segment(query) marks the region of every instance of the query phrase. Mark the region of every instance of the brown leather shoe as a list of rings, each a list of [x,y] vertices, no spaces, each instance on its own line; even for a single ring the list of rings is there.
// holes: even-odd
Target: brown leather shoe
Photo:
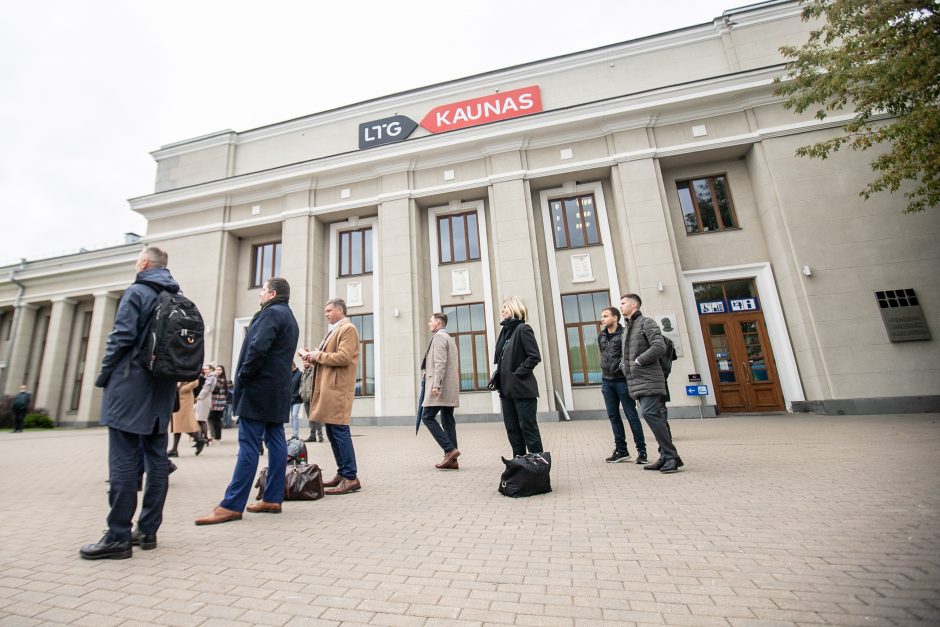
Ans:
[[[341,475],[337,474],[334,478],[327,482],[324,482],[324,487],[335,487],[339,485],[344,478]]]
[[[459,466],[456,459],[449,461],[445,460],[435,465],[435,468],[442,470],[459,470]]]
[[[207,516],[195,519],[195,525],[209,525],[222,523],[235,520],[241,520],[243,516],[241,513],[218,506],[213,509],[212,513]]]
[[[455,448],[445,454],[443,462],[450,462],[454,461],[461,455],[460,451],[456,448]]]
[[[279,514],[282,510],[282,504],[278,503],[271,503],[262,500],[256,503],[251,504],[246,507],[246,511],[253,513],[268,513]]]
[[[357,491],[361,489],[361,485],[358,479],[347,479],[341,477],[341,480],[337,486],[333,489],[325,490],[325,495],[339,495],[346,494]]]

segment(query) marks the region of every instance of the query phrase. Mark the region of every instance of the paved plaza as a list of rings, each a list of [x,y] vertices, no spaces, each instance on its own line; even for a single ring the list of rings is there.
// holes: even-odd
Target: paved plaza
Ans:
[[[375,625],[871,625],[940,625],[940,415],[837,416],[783,415],[673,421],[673,432],[687,467],[673,476],[647,471],[632,463],[605,464],[613,446],[607,421],[541,424],[543,439],[554,460],[552,494],[514,501],[496,493],[502,455],[510,453],[501,423],[459,425],[460,471],[435,471],[440,452],[429,435],[406,427],[353,427],[363,489],[357,494],[286,504],[282,515],[246,514],[242,521],[197,528],[192,521],[217,504],[230,477],[237,447],[233,430],[197,458],[184,446],[171,485],[158,548],[121,561],[84,561],[77,554],[81,545],[100,538],[106,514],[106,432],[102,429],[0,433],[0,625]],[[312,459],[331,477],[335,468],[326,444],[307,444]]]

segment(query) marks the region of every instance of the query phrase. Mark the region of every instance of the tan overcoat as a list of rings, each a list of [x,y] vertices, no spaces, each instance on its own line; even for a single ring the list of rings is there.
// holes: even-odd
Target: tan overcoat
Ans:
[[[180,383],[178,387],[178,391],[180,406],[180,410],[172,415],[170,432],[174,433],[192,433],[199,430],[194,411],[194,396],[193,391],[198,384],[198,380],[194,380],[189,382]]]
[[[435,333],[432,337],[426,357],[425,384],[425,392],[422,407],[458,407],[460,386],[459,371],[459,360],[455,340],[443,329]],[[441,394],[436,397],[432,394],[433,388],[441,388]]]
[[[308,420],[336,425],[349,425],[358,370],[359,338],[355,326],[346,319],[339,322],[327,339],[318,360],[311,399]]]

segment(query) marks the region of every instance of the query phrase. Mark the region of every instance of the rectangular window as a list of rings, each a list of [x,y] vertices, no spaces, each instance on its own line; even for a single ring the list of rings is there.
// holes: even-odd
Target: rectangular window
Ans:
[[[460,390],[465,391],[486,390],[489,379],[489,359],[487,349],[484,303],[466,304],[468,305],[445,306],[442,312],[448,316],[447,331],[454,339],[457,346],[460,378]]]
[[[93,312],[87,310],[83,316],[81,330],[81,337],[78,350],[74,381],[70,405],[70,410],[74,411],[79,408],[80,396],[83,379],[85,363],[86,358]]]
[[[372,226],[361,229],[339,233],[339,277],[354,276],[373,273],[372,246]]]
[[[480,252],[479,237],[476,211],[461,214],[438,216],[438,231],[440,258],[440,264],[480,260]]]
[[[734,211],[727,180],[725,174],[676,182],[683,219],[687,234],[708,232],[739,228]]]
[[[549,205],[556,249],[577,248],[601,244],[597,219],[597,211],[593,194],[586,194],[567,198],[551,200]]]
[[[600,352],[597,340],[601,327],[600,319],[602,310],[610,305],[610,294],[606,291],[599,291],[561,295],[571,381],[572,385],[577,386],[600,384],[602,380]]]
[[[360,344],[359,365],[357,369],[357,375],[354,395],[358,397],[369,396],[375,396],[375,372],[373,314],[349,315],[349,320],[356,328],[359,336]]]
[[[267,279],[280,276],[281,256],[281,242],[270,242],[252,246],[252,282],[250,287],[261,287]]]

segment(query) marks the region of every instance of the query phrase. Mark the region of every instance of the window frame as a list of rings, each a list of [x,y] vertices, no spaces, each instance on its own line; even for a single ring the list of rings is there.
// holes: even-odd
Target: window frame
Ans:
[[[599,246],[603,246],[603,240],[601,234],[600,219],[598,215],[599,210],[596,195],[594,191],[550,198],[547,201],[547,208],[555,250],[569,250]],[[565,200],[578,200],[578,207],[580,211],[581,222],[585,243],[577,246],[571,244],[571,235],[568,228],[568,218]],[[587,236],[587,225],[584,218],[584,210],[582,199],[590,196],[595,214],[593,222],[598,242],[589,244]],[[566,245],[560,246],[558,242],[558,233],[554,227],[552,203],[561,202],[562,221],[565,231]]]
[[[350,324],[355,325],[354,319],[359,318],[364,322],[364,318],[368,316],[372,317],[372,321],[373,335],[372,339],[364,339],[363,334],[359,332],[359,362],[357,366],[358,379],[362,382],[359,393],[354,392],[354,398],[375,398],[375,379],[374,346],[375,342],[374,335],[374,328],[375,320],[373,312],[359,314],[347,315]],[[366,357],[367,353],[366,345],[373,345],[373,362],[372,366],[373,378],[371,393],[365,393],[368,377],[367,361]],[[360,322],[360,326],[356,327],[358,332],[362,325]]]
[[[337,278],[345,278],[359,276],[365,276],[373,274],[374,270],[374,260],[367,254],[366,249],[370,247],[366,245],[366,231],[373,232],[373,225],[361,227],[362,228],[342,230],[337,232]],[[362,233],[362,243],[361,266],[363,271],[359,273],[352,273],[353,262],[352,255],[352,233]],[[344,235],[348,237],[349,244],[347,254],[349,271],[343,274],[343,257],[344,255],[343,244]],[[372,267],[367,268],[367,260],[372,261]],[[371,240],[374,234],[369,236],[371,246]]]
[[[486,322],[486,303],[482,302],[462,303],[441,306],[441,311],[448,315],[448,322],[447,333],[454,339],[458,355],[458,378],[460,382],[460,393],[468,392],[489,391],[488,384],[490,375],[489,352]],[[473,306],[481,306],[482,312],[483,328],[478,330],[462,331],[451,330],[451,323],[456,329],[457,321],[457,314],[456,310],[467,306],[471,321],[472,315],[469,310]],[[463,374],[461,370],[460,347],[460,338],[468,335],[473,353],[471,357],[473,387],[468,389],[462,388]],[[475,340],[476,336],[482,337],[484,345],[484,362],[486,366],[486,371],[482,380],[477,369],[478,357]],[[453,314],[447,312],[453,309]]]
[[[679,197],[679,208],[686,235],[694,235],[735,230],[741,230],[740,221],[737,216],[730,187],[730,182],[727,172],[695,176],[675,180],[676,189],[678,197],[680,186],[684,186],[689,193],[697,221],[697,230],[689,231],[685,221],[685,214],[682,209],[681,197]],[[694,191],[693,182],[704,179],[708,181],[709,191],[711,195],[716,218],[720,227],[715,230],[704,230],[704,225],[697,197]],[[735,223],[735,226],[725,226],[719,206],[714,182],[715,178],[723,178],[725,182],[726,195],[729,211]]]
[[[267,278],[279,276],[279,248],[282,244],[282,240],[274,240],[256,244],[252,244],[251,267],[251,274],[249,284],[249,289],[262,287]],[[264,273],[263,268],[261,274],[262,278],[260,282],[256,282],[258,275],[259,252],[268,246],[273,246],[272,251],[272,266],[270,269],[272,273],[269,277],[263,278]],[[263,260],[263,254],[259,257]]]
[[[574,388],[581,388],[601,385],[601,382],[590,382],[588,365],[587,352],[583,328],[591,324],[595,326],[597,335],[601,333],[602,326],[599,317],[601,312],[594,312],[598,319],[585,321],[580,319],[580,303],[579,307],[579,322],[569,322],[565,319],[564,310],[564,297],[574,297],[579,301],[581,295],[590,295],[593,301],[595,295],[602,294],[609,300],[610,293],[606,290],[590,290],[588,291],[566,293],[560,295],[562,305],[561,318],[564,336],[565,350],[568,351],[568,329],[577,327],[579,338],[581,363],[580,370],[584,377],[584,382],[575,382],[574,377],[574,365],[569,357],[569,383]],[[603,372],[601,368],[601,376],[603,381]],[[600,351],[599,346],[595,347]]]
[[[443,265],[478,261],[482,258],[479,233],[479,218],[477,209],[454,213],[436,214],[436,227],[438,242],[438,264]],[[455,259],[454,250],[453,219],[460,218],[464,226],[465,259]],[[450,220],[449,235],[449,246],[450,260],[443,260],[444,252],[441,225],[443,220]],[[476,242],[477,255],[475,257],[470,255],[471,245],[471,239],[468,218],[472,214],[475,222],[473,236]]]

